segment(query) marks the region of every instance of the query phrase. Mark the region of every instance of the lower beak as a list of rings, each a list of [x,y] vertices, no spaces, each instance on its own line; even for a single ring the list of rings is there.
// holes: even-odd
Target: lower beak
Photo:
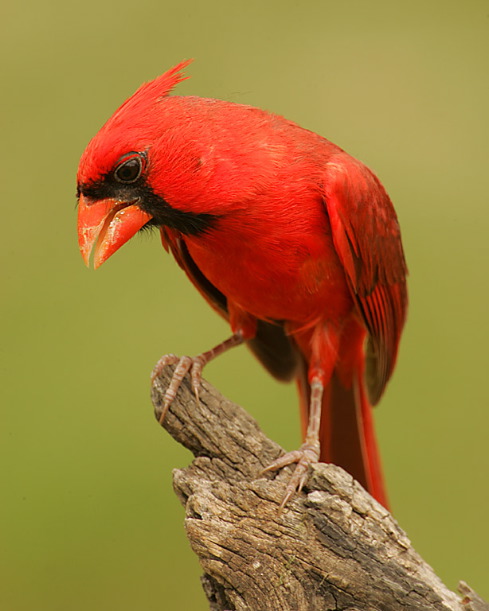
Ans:
[[[94,247],[94,268],[97,269],[104,262],[152,218],[150,214],[146,213],[133,203],[129,202],[121,202],[113,199],[91,200],[82,195],[79,198],[78,221],[78,237],[79,247],[85,263],[89,267],[90,255]]]

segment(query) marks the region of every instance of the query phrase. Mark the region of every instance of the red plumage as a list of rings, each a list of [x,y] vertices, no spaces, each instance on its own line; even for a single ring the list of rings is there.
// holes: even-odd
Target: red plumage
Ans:
[[[277,379],[297,379],[305,440],[304,450],[272,465],[271,470],[292,462],[300,462],[293,488],[302,486],[307,468],[317,454],[315,437],[319,436],[321,460],[342,465],[383,504],[387,503],[372,423],[371,406],[379,400],[394,367],[407,307],[406,268],[398,223],[392,203],[376,176],[368,168],[331,142],[276,115],[252,107],[211,99],[167,95],[180,80],[185,62],[141,88],[123,104],[89,144],[82,157],[78,173],[80,246],[86,260],[97,239],[97,267],[147,222],[160,227],[163,243],[209,303],[230,322],[236,342],[245,341],[264,365]],[[202,364],[215,355],[208,353]]]

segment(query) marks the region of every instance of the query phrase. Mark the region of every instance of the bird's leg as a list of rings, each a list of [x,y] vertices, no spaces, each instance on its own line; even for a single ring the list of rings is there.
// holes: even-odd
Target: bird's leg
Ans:
[[[285,494],[280,506],[281,511],[295,493],[301,491],[307,479],[309,466],[318,462],[320,454],[320,424],[325,392],[329,393],[329,384],[337,361],[340,333],[333,325],[323,324],[318,324],[313,330],[307,329],[292,332],[299,347],[308,357],[308,381],[310,389],[307,428],[303,443],[298,450],[289,452],[272,462],[263,472],[275,471],[289,465],[296,463],[295,469],[286,487]]]
[[[186,374],[190,371],[192,388],[198,401],[203,367],[213,359],[233,347],[240,345],[245,340],[242,332],[238,331],[229,338],[213,348],[194,357],[185,356],[179,357],[173,354],[167,354],[160,358],[153,370],[151,377],[152,385],[166,366],[176,364],[172,379],[164,395],[163,408],[158,422],[162,423],[169,408],[176,396],[178,390]]]
[[[307,478],[309,466],[318,462],[320,453],[319,433],[322,404],[322,398],[324,387],[322,380],[318,376],[311,379],[311,395],[310,400],[308,426],[304,442],[298,450],[292,451],[285,454],[274,461],[267,467],[263,471],[263,473],[277,470],[294,463],[298,463],[287,485],[283,499],[280,506],[281,511],[295,493],[301,491]]]

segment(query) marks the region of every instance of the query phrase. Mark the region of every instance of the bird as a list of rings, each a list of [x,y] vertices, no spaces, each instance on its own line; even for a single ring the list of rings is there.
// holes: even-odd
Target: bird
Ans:
[[[371,409],[378,403],[393,372],[407,312],[407,270],[398,219],[392,203],[379,179],[367,166],[325,138],[265,109],[217,99],[175,95],[172,91],[185,77],[188,59],[143,85],[120,106],[90,141],[81,157],[77,173],[78,243],[85,264],[98,268],[137,232],[157,227],[163,244],[207,302],[231,327],[231,337],[195,357],[163,355],[154,370],[153,379],[169,364],[177,365],[165,394],[161,422],[188,372],[197,399],[204,365],[233,347],[245,343],[261,364],[279,381],[295,381],[298,391],[303,444],[270,463],[263,472],[274,472],[290,465],[293,471],[286,485],[281,507],[304,488],[311,465],[320,462],[334,463],[347,470],[382,506],[389,507]]]

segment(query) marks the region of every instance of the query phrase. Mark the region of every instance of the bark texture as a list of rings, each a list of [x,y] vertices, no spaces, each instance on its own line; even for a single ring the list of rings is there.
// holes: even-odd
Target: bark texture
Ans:
[[[202,581],[212,611],[311,611],[316,610],[347,611],[489,611],[489,605],[483,601],[463,582],[459,587],[462,597],[449,590],[412,547],[408,538],[391,515],[342,469],[334,465],[319,464],[312,468],[305,490],[290,502],[281,514],[278,509],[291,468],[286,468],[277,474],[260,475],[261,470],[284,451],[264,435],[255,421],[240,407],[227,400],[207,382],[203,381],[199,403],[193,395],[186,377],[162,425],[180,443],[193,452],[195,459],[188,468],[174,470],[174,489],[186,511],[185,528],[192,548],[199,558],[204,574]],[[171,378],[172,368],[168,366],[153,384],[152,398],[157,418],[160,414],[164,392]]]

